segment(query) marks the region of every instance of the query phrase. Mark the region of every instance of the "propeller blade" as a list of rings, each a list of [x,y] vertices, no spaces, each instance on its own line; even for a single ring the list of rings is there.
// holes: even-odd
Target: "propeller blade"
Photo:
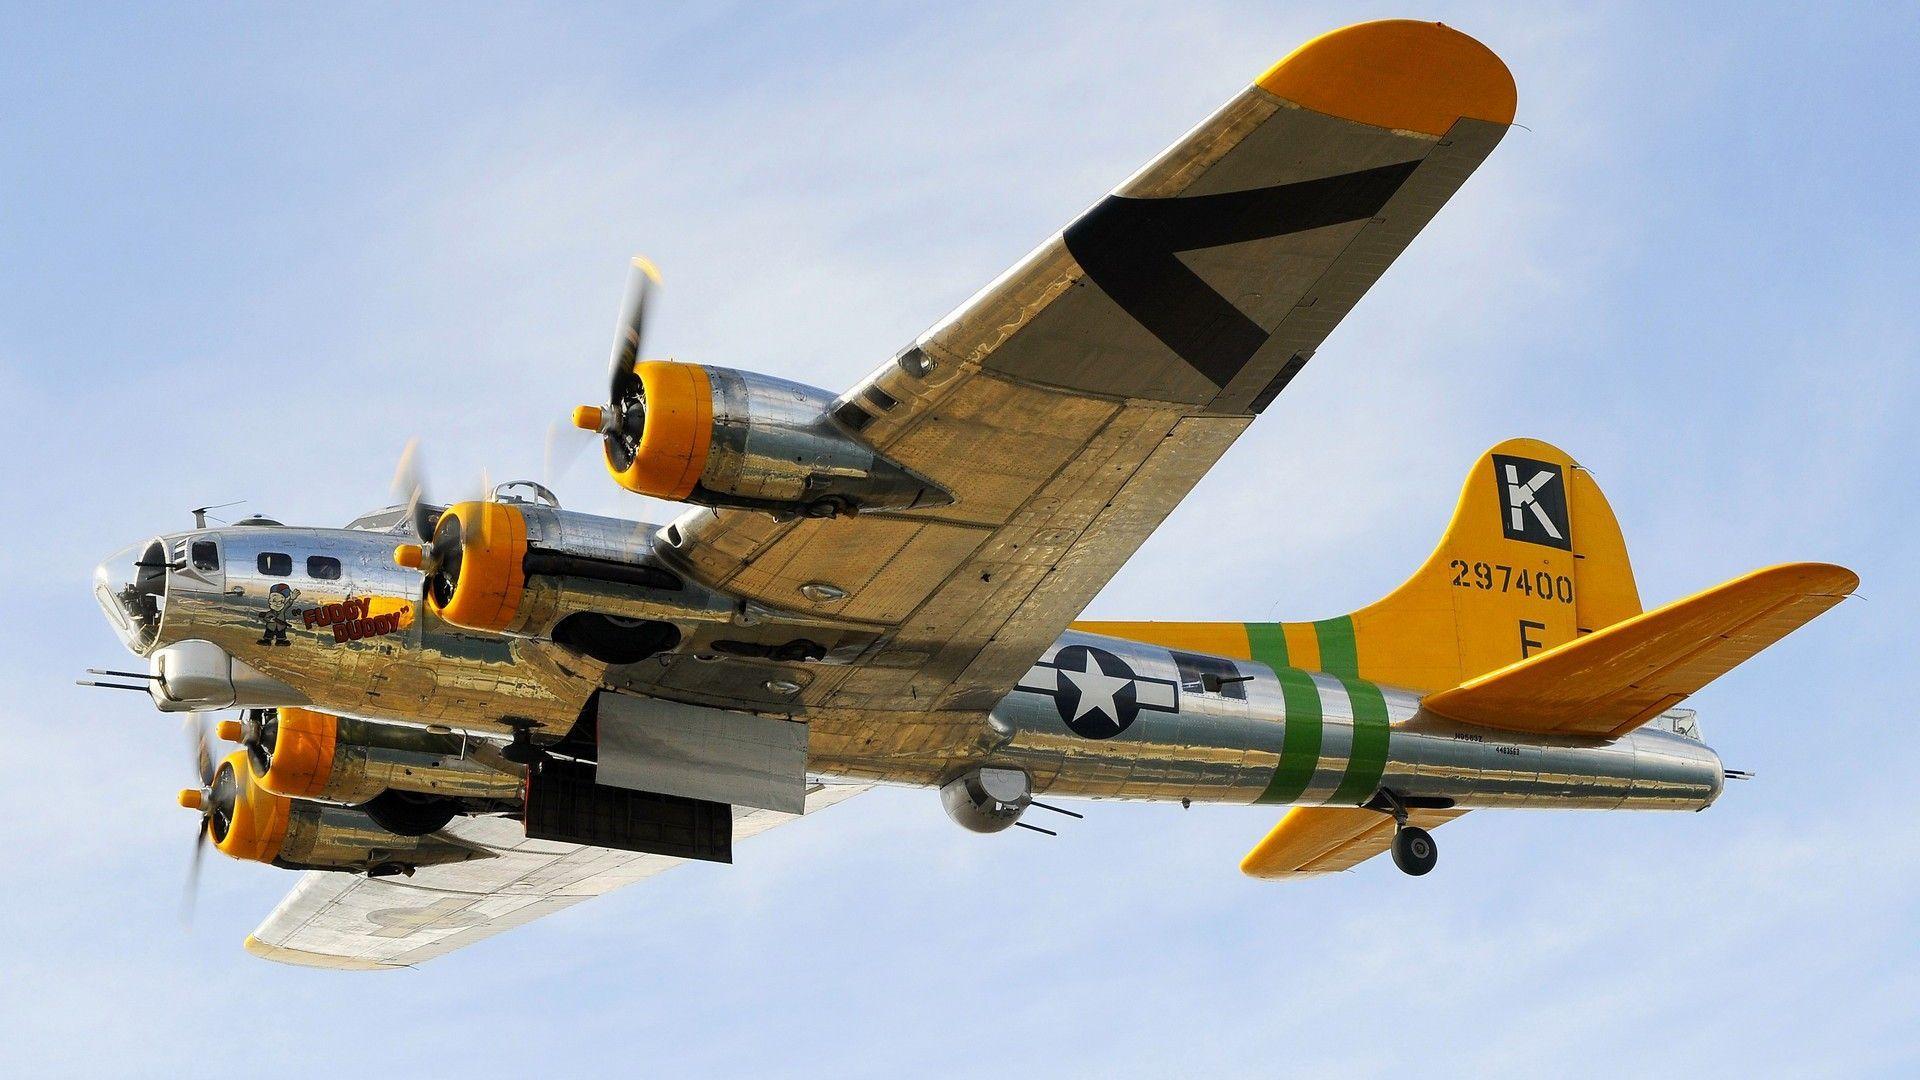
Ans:
[[[204,852],[208,842],[209,825],[214,803],[211,790],[216,772],[210,748],[204,714],[195,712],[187,715],[184,722],[191,744],[200,785],[197,798],[189,798],[196,793],[191,789],[181,792],[181,804],[198,809],[197,830],[194,850],[190,863],[182,909],[182,921],[190,926],[195,906]]]
[[[182,905],[181,917],[184,924],[191,926],[194,918],[202,866],[208,841],[207,819],[203,813],[198,823],[198,828],[189,867]]]
[[[572,423],[557,420],[550,424],[547,434],[543,459],[543,483],[550,488],[556,487],[559,481],[579,460],[586,448],[592,444],[589,437],[573,434],[582,430]]]
[[[267,745],[277,734],[277,710],[254,708],[243,711],[241,723],[242,733],[241,743],[248,753],[250,762],[258,774],[265,774],[272,764]]]
[[[659,286],[661,278],[657,269],[648,259],[636,256],[633,260],[610,361],[609,403],[617,408],[632,383],[634,365],[640,356],[643,343],[647,304],[651,291]]]
[[[191,748],[195,757],[196,773],[203,788],[211,785],[215,771],[203,715],[199,713],[189,713],[185,721]]]
[[[408,519],[416,537],[424,544],[431,539],[432,514],[427,508],[427,496],[418,437],[408,441],[397,464],[391,488],[394,498],[408,507]]]

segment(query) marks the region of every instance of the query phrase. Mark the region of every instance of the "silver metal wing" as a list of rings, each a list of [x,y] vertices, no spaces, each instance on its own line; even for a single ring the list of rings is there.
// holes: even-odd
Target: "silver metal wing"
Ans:
[[[448,826],[447,833],[494,852],[495,857],[418,869],[413,876],[372,878],[347,873],[311,871],[245,941],[247,950],[266,959],[295,965],[352,970],[401,968],[421,963],[681,864],[678,858],[528,839],[518,822],[503,818],[460,818]],[[734,816],[734,838],[743,839],[797,819],[797,815],[737,807]],[[807,812],[812,813],[866,790],[866,784],[815,784],[807,796]]]

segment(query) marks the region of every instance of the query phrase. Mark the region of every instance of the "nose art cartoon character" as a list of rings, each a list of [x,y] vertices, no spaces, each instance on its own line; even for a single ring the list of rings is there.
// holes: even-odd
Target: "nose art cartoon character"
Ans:
[[[256,644],[263,645],[288,646],[287,630],[290,626],[289,617],[300,592],[283,583],[276,583],[268,589],[267,608],[260,616],[264,625],[263,634]]]

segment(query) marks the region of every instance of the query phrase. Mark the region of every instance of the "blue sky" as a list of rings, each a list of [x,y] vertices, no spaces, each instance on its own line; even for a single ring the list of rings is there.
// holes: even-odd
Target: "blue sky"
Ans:
[[[1914,628],[1920,249],[1912,176],[1920,154],[1920,18],[1886,7],[1275,4],[1100,5],[371,7],[0,7],[0,408],[14,536],[1,549],[0,681],[8,885],[0,894],[0,1021],[15,1069],[52,1074],[320,1074],[362,1065],[424,1075],[621,1074],[1237,1074],[1910,1075],[1920,1061],[1920,855],[1912,822]],[[71,687],[79,668],[126,661],[86,592],[93,562],[213,501],[318,524],[379,504],[405,439],[421,434],[438,491],[539,471],[547,423],[597,393],[627,256],[644,250],[665,268],[655,349],[841,388],[884,359],[1303,39],[1366,17],[1441,18],[1504,56],[1521,88],[1518,129],[1321,351],[1317,361],[1092,606],[1099,617],[1315,618],[1354,608],[1394,586],[1436,539],[1474,455],[1509,434],[1553,440],[1597,472],[1624,526],[1650,604],[1777,560],[1828,559],[1859,570],[1863,594],[1694,699],[1727,764],[1758,772],[1703,815],[1480,813],[1444,830],[1437,873],[1413,882],[1382,861],[1339,878],[1285,886],[1242,879],[1235,863],[1275,819],[1272,810],[1097,803],[1059,839],[961,832],[926,791],[880,791],[743,847],[735,867],[689,867],[412,972],[358,978],[266,965],[238,945],[293,879],[263,866],[210,864],[195,928],[176,921],[193,820],[170,801],[189,771],[177,726],[137,698]],[[557,484],[569,506],[661,520],[669,508],[620,494],[589,461]]]

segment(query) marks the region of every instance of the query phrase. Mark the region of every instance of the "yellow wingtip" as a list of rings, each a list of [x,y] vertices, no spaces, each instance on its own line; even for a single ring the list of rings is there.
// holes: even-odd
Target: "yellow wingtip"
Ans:
[[[1255,80],[1262,89],[1309,109],[1372,126],[1441,136],[1461,117],[1511,125],[1516,111],[1517,91],[1511,73],[1501,59],[1478,40],[1442,24],[1409,20],[1384,20],[1353,25],[1321,35],[1292,52]]]
[[[1807,562],[1790,564],[1775,569],[1789,569],[1807,583],[1810,592],[1817,589],[1828,595],[1848,596],[1856,592],[1860,583],[1859,575],[1850,569],[1836,564]]]
[[[405,965],[383,963],[375,960],[326,954],[268,944],[249,934],[243,941],[243,948],[252,955],[283,964],[326,969],[360,971],[394,970]]]
[[[1289,807],[1278,822],[1243,857],[1239,864],[1240,871],[1246,876],[1258,878],[1272,878],[1285,875],[1287,868],[1281,864],[1277,856],[1285,844],[1288,833],[1288,819],[1294,816],[1301,807]]]

